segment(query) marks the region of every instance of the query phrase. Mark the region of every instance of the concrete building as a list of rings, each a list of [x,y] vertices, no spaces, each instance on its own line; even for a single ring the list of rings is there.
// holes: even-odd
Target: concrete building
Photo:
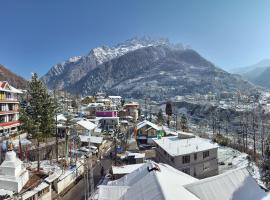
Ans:
[[[204,139],[197,137],[193,137],[195,136],[189,138],[185,137],[183,139],[183,134],[180,134],[180,136],[176,136],[164,137],[160,139],[153,139],[156,145],[156,156],[158,161],[161,162],[166,163],[181,171],[186,173],[194,177],[199,178],[203,178],[213,176],[218,174],[218,165],[217,152],[218,146],[210,142],[210,140]]]
[[[0,136],[9,134],[9,135],[17,132],[20,125],[19,121],[19,107],[18,94],[19,94],[23,93],[21,91],[11,86],[8,82],[3,81],[5,82],[0,81]]]
[[[100,128],[105,131],[106,130],[115,129],[118,125],[119,127],[119,117],[96,117],[96,119],[99,123],[100,124]]]
[[[119,171],[122,173],[128,171],[126,175],[117,180],[110,181],[105,185],[100,185],[94,199],[97,200],[142,200],[148,199],[163,200],[173,200],[177,199],[190,200],[270,200],[270,193],[260,188],[254,179],[245,168],[236,169],[220,175],[200,180],[181,172],[166,164],[160,164],[149,161],[133,171],[133,169],[123,170]],[[114,171],[119,174],[118,169]]]
[[[135,102],[130,102],[132,103],[126,103],[124,106],[124,110],[126,110],[126,114],[127,116],[131,116],[133,117],[133,121],[137,121],[138,119],[138,113],[139,107],[139,103]]]

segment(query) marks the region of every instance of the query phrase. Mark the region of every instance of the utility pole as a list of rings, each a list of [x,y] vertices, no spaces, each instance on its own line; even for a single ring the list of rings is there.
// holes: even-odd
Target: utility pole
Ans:
[[[176,132],[178,127],[177,126],[177,112],[175,115],[176,122],[175,120],[176,126],[175,125],[176,128]]]
[[[56,160],[58,163],[58,136],[57,121],[57,106],[58,108],[57,104],[56,91],[55,89],[54,92],[54,98],[56,110],[55,115],[55,132],[56,146]]]

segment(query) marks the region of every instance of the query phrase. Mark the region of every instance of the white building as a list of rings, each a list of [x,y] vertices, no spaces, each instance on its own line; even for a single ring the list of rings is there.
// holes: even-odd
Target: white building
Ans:
[[[218,145],[214,144],[209,140],[196,137],[190,135],[190,138],[184,138],[188,136],[188,135],[179,134],[179,136],[164,137],[160,139],[153,139],[156,145],[156,156],[158,161],[166,163],[176,168],[177,169],[197,178],[203,178],[219,174],[218,173],[218,166],[217,153]]]
[[[188,175],[166,164],[159,164],[149,161],[131,173],[117,180],[109,182],[107,185],[100,185],[98,189],[98,193],[95,198],[99,200],[143,200],[147,199],[160,200],[173,200],[177,199],[190,200],[270,200],[270,193],[265,191],[259,187],[255,180],[251,177],[248,171],[244,168],[237,169],[217,176],[199,180]]]
[[[0,188],[3,189],[14,192],[15,193],[19,193],[23,187],[27,182],[29,179],[29,173],[23,165],[22,161],[18,158],[16,157],[16,153],[12,150],[13,151],[8,151],[5,156],[5,160],[3,162],[0,167]]]

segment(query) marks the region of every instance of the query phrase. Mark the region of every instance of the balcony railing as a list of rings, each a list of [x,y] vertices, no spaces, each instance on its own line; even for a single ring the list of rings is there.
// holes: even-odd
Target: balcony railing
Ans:
[[[17,113],[20,111],[17,109],[13,110],[0,111],[0,115],[4,115],[9,114]]]
[[[15,121],[4,122],[0,122],[0,128],[1,128],[14,125],[19,124],[21,123],[17,120],[13,120]]]

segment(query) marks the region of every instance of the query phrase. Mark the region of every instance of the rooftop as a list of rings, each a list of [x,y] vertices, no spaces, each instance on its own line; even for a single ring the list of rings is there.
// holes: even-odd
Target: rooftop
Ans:
[[[155,130],[159,130],[163,129],[159,126],[149,121],[145,120],[143,121],[138,123],[136,127],[138,128],[136,129],[141,129],[143,127],[147,125],[155,129]]]
[[[77,122],[77,124],[88,130],[92,130],[96,128],[97,126],[97,125],[87,120],[81,120]]]
[[[190,154],[194,152],[199,152],[208,150],[218,148],[217,144],[211,142],[210,140],[197,137],[193,138],[185,139],[180,139],[176,136],[172,136],[168,137],[163,137],[160,139],[153,138],[155,139],[152,140],[170,155],[172,156],[176,156]]]
[[[145,164],[143,163],[139,163],[141,164],[135,164],[120,166],[112,166],[113,175],[114,174],[127,174],[131,173],[143,165]]]
[[[261,189],[256,182],[250,175],[246,168],[241,168],[233,170],[221,175],[200,180],[183,173],[168,165],[149,161],[132,172],[117,180],[109,182],[108,185],[99,185],[98,198],[100,200],[143,200],[147,199],[164,200],[172,200],[177,199],[176,197],[186,200],[217,200],[215,199],[224,200],[270,200],[270,193]]]

